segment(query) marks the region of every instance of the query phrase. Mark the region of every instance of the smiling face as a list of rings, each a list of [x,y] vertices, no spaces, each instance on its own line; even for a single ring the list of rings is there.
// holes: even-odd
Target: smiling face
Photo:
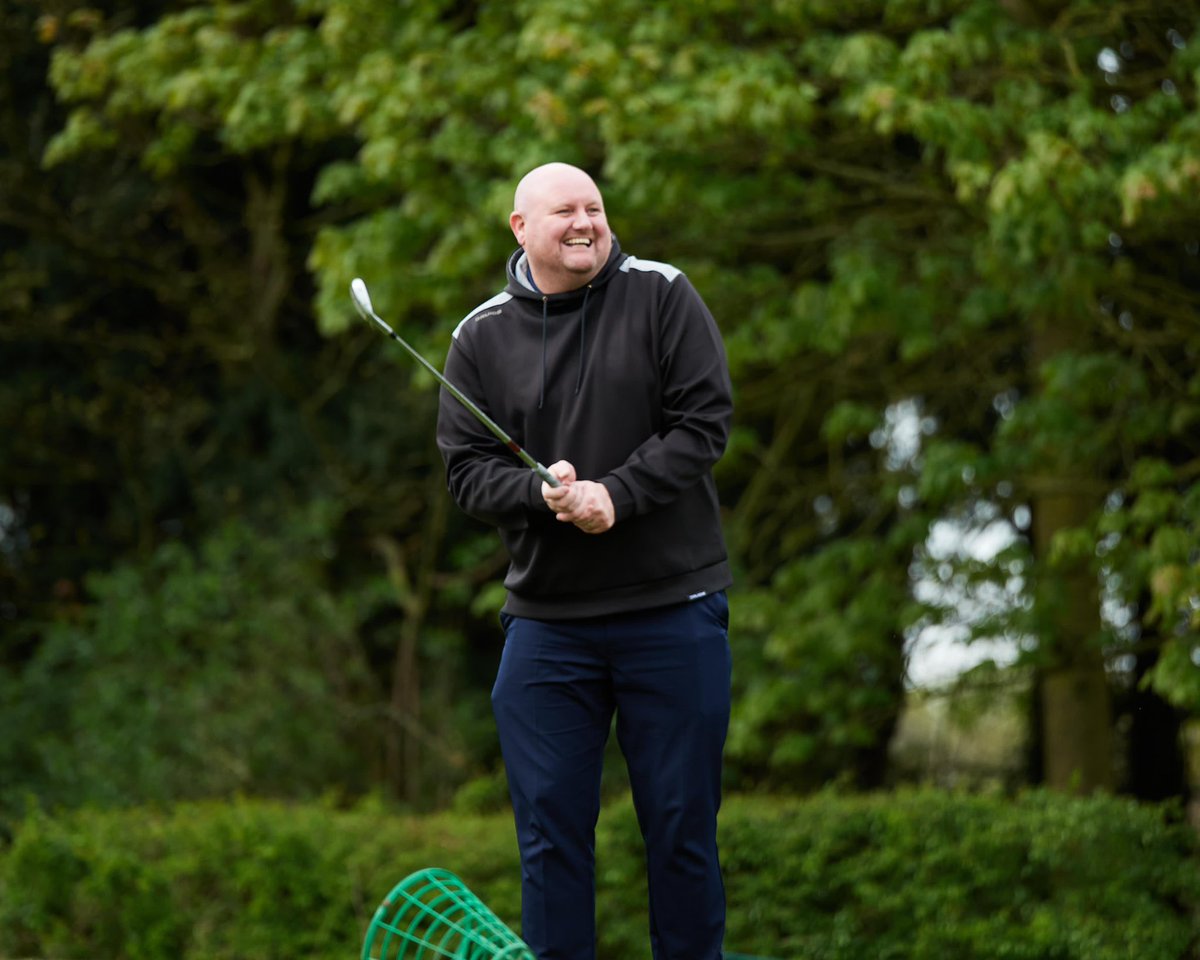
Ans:
[[[613,245],[599,189],[585,172],[567,164],[553,163],[536,168],[523,178],[517,189],[510,224],[518,243],[524,248],[536,285],[544,293],[558,293],[582,287],[597,275],[606,263]]]

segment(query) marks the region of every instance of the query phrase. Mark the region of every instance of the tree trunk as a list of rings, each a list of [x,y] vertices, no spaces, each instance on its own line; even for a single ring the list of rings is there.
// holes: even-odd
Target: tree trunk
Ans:
[[[1043,667],[1039,678],[1044,782],[1055,790],[1085,793],[1114,788],[1112,714],[1109,689],[1102,654],[1097,642],[1100,627],[1098,586],[1086,557],[1052,561],[1050,553],[1052,538],[1060,531],[1086,524],[1094,507],[1084,495],[1055,492],[1035,496],[1033,534],[1034,552],[1038,561],[1037,618]]]
[[[400,608],[404,613],[393,664],[387,733],[384,740],[385,778],[395,796],[415,806],[423,804],[425,789],[425,767],[422,749],[440,751],[443,760],[453,763],[454,759],[426,727],[422,715],[419,646],[435,591],[436,560],[445,532],[448,509],[440,472],[435,469],[430,472],[427,488],[428,507],[412,561],[412,572],[404,550],[390,537],[379,535],[374,542],[383,559]]]
[[[1040,700],[1041,747],[1043,782],[1055,790],[1084,793],[1115,788],[1113,722],[1109,685],[1099,641],[1101,625],[1099,588],[1090,553],[1082,556],[1078,550],[1055,551],[1055,538],[1062,532],[1089,527],[1101,503],[1093,480],[1100,467],[1081,458],[1077,450],[1058,446],[1046,448],[1030,486],[1032,496],[1035,618],[1039,641],[1039,673],[1036,690]],[[1031,346],[1036,382],[1040,382],[1047,362],[1082,346],[1085,336],[1066,318],[1043,318],[1036,324]]]

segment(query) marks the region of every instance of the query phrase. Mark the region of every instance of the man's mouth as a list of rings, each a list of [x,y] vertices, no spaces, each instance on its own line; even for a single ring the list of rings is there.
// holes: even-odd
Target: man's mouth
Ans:
[[[564,241],[565,245],[572,246],[578,246],[589,247],[592,245],[592,241],[587,238],[575,237],[577,238],[570,238]]]

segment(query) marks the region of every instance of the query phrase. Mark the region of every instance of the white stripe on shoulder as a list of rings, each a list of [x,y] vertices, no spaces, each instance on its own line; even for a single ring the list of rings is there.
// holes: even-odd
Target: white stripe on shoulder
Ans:
[[[495,314],[485,313],[489,308],[498,307],[512,299],[512,295],[506,292],[502,292],[476,307],[461,320],[453,332],[452,337],[457,338],[461,329],[471,319],[478,321]],[[498,309],[493,313],[499,313]]]
[[[657,261],[640,259],[630,254],[620,266],[621,272],[628,272],[632,269],[649,272],[657,272],[664,276],[670,284],[683,272],[670,264]]]

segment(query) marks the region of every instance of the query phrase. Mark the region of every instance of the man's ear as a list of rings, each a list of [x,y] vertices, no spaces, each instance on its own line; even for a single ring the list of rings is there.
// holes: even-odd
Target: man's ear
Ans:
[[[523,216],[519,213],[514,211],[510,216],[510,226],[519,246],[524,246],[525,222]]]

